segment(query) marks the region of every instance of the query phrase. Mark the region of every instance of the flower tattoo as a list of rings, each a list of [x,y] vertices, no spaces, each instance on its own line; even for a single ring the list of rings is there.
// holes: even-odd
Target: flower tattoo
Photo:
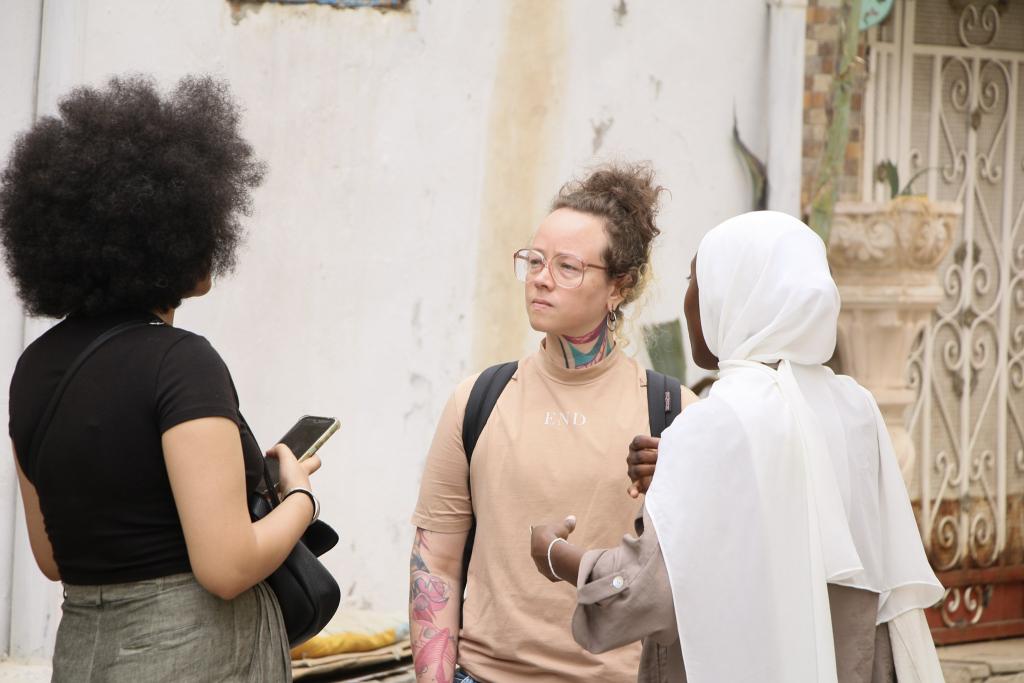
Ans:
[[[450,586],[442,577],[432,574],[421,553],[430,550],[426,531],[417,529],[410,562],[410,611],[415,672],[418,682],[441,683],[452,683],[456,661],[455,640],[452,629],[438,624],[439,616],[449,605],[452,591]]]
[[[416,572],[413,577],[412,598],[412,607],[414,620],[434,623],[436,613],[445,607],[449,601],[449,589],[447,583],[438,577],[420,572]]]

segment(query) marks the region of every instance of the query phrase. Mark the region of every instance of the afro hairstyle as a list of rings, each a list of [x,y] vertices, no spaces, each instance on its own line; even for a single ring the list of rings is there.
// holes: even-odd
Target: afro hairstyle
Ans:
[[[71,314],[93,315],[120,310],[166,310],[174,307],[205,278],[231,271],[242,232],[240,217],[251,212],[251,190],[260,184],[265,169],[239,131],[240,113],[223,82],[204,76],[186,76],[164,97],[150,77],[132,76],[110,79],[104,88],[78,87],[59,102],[59,115],[43,117],[17,138],[0,180],[0,240],[5,262],[27,313],[61,318]]]

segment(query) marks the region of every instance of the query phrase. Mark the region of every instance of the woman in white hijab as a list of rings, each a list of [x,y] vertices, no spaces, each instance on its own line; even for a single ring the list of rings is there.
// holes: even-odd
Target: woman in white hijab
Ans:
[[[875,401],[865,389],[823,366],[834,351],[840,302],[820,238],[801,222],[780,212],[755,212],[729,219],[706,234],[693,261],[685,308],[694,360],[721,373],[708,398],[688,408],[661,437],[657,467],[637,529],[638,537],[626,536],[618,549],[584,551],[566,541],[576,519],[533,528],[532,549],[539,571],[553,581],[568,580],[578,585],[578,606],[573,623],[574,637],[585,647],[598,652],[638,640],[646,641],[639,680],[699,683],[932,683],[943,680],[922,609],[939,601],[944,591],[928,564],[891,444]]]

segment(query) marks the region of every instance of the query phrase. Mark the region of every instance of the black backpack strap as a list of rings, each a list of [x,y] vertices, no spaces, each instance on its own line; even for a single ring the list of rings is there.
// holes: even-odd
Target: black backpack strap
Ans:
[[[651,436],[660,437],[664,429],[668,427],[681,412],[681,384],[676,378],[651,370],[647,370],[647,387],[649,422]]]
[[[474,384],[467,403],[463,420],[462,439],[468,467],[471,463],[476,444],[499,397],[518,369],[518,360],[492,366],[483,371]],[[468,570],[475,540],[476,522],[474,515],[464,548],[462,567],[462,594],[460,598],[460,626],[462,622],[462,608],[468,575]],[[472,499],[471,477],[469,484]]]
[[[467,463],[471,463],[473,452],[480,435],[500,395],[517,370],[518,362],[512,361],[489,367],[481,373],[475,382],[468,400],[464,416],[462,432],[464,450],[467,458]]]
[[[130,321],[118,325],[106,331],[93,340],[71,363],[55,390],[35,430],[27,456],[25,461],[32,464],[32,482],[37,481],[40,468],[40,460],[38,456],[57,408],[63,395],[74,376],[89,357],[100,347],[114,337],[130,329],[151,325],[162,325],[162,322],[150,322]]]

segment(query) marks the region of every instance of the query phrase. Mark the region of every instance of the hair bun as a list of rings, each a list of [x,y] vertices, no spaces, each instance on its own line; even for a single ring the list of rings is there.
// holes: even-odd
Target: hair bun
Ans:
[[[597,168],[584,178],[571,181],[562,187],[552,204],[552,210],[566,208],[598,216],[605,220],[609,244],[604,257],[609,269],[609,276],[614,278],[626,276],[628,280],[623,288],[626,304],[636,300],[642,292],[648,272],[652,242],[661,233],[656,224],[660,195],[665,188],[655,183],[655,174],[649,163],[611,163]]]

